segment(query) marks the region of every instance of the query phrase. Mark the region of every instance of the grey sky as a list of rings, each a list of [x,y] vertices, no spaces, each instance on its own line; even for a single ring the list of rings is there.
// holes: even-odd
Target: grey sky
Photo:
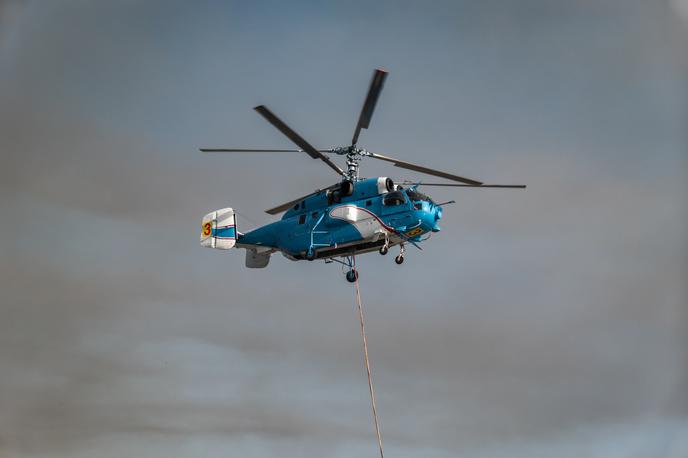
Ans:
[[[246,271],[242,252],[214,252],[197,246],[201,215],[226,205],[238,209],[240,231],[271,220],[262,210],[332,182],[337,176],[305,155],[202,156],[200,146],[291,147],[287,140],[250,109],[264,102],[318,148],[342,145],[350,139],[372,70],[379,65],[391,71],[370,128],[360,136],[365,148],[491,182],[528,183],[528,191],[432,189],[433,197],[458,200],[444,213],[443,230],[398,268],[389,256],[368,255],[359,259],[372,360],[386,452],[394,457],[685,457],[688,453],[687,276],[688,19],[686,1],[605,1],[343,2],[73,2],[0,1],[0,290],[0,457],[231,456],[375,456],[375,447],[352,290],[336,267],[273,258],[268,270]],[[387,165],[364,162],[363,173],[400,179],[420,177]]]

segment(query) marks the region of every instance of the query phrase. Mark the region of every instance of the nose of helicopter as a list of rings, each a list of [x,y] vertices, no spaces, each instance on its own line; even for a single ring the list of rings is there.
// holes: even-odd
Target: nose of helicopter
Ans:
[[[442,207],[438,206],[436,206],[434,207],[435,219],[437,221],[439,221],[442,217],[443,212],[442,211]]]
[[[439,232],[440,230],[438,223],[442,216],[442,207],[436,205],[430,201],[424,201],[416,204],[417,213],[416,214],[422,225],[423,230],[435,232]]]
[[[442,208],[439,206],[433,205],[432,211],[434,219],[434,223],[432,228],[432,232],[439,232],[440,228],[438,224],[439,221],[442,217]]]

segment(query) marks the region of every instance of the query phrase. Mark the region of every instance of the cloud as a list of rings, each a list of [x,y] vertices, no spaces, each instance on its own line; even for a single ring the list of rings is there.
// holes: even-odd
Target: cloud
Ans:
[[[661,30],[644,16],[667,19],[661,6],[572,3],[562,11],[533,1],[530,8],[459,4],[447,13],[396,5],[356,19],[323,7],[307,17],[277,8],[241,10],[166,9],[154,17],[133,3],[118,7],[72,3],[67,11],[30,11],[18,19],[34,24],[15,37],[16,54],[2,54],[11,69],[0,77],[0,197],[2,252],[0,259],[0,454],[11,456],[178,455],[347,456],[375,451],[352,291],[335,267],[291,262],[277,255],[266,271],[245,270],[242,252],[218,253],[198,247],[199,216],[229,204],[239,209],[241,229],[263,222],[262,210],[334,179],[310,158],[293,156],[198,156],[198,146],[288,146],[285,139],[249,111],[263,97],[315,144],[335,138],[360,107],[353,88],[368,83],[366,72],[313,70],[312,62],[337,62],[366,48],[362,61],[389,60],[393,71],[366,142],[400,152],[393,155],[495,181],[525,181],[526,192],[432,189],[433,196],[457,199],[442,221],[443,230],[399,268],[387,257],[368,255],[359,260],[378,404],[388,453],[398,456],[626,456],[644,450],[682,457],[686,409],[686,207],[685,106],[685,59],[678,54],[682,37],[669,20]],[[366,164],[366,173],[395,174],[382,164]],[[358,44],[378,37],[373,51]],[[208,27],[229,18],[231,27]]]

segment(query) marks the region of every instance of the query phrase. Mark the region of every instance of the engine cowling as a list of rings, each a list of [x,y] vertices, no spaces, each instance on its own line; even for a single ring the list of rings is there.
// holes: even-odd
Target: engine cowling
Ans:
[[[387,177],[386,179],[385,177],[385,187],[388,192],[392,191],[395,189],[394,182],[391,178]]]
[[[354,184],[352,181],[346,180],[341,182],[339,189],[339,196],[342,197],[348,197],[352,195],[354,191]]]

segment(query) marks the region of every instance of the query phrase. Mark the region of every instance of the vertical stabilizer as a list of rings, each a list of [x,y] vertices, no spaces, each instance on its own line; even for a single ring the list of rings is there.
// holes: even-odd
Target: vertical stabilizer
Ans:
[[[202,228],[200,240],[201,245],[205,247],[227,250],[235,246],[237,237],[236,220],[234,212],[232,208],[225,208],[206,214],[202,220]]]

